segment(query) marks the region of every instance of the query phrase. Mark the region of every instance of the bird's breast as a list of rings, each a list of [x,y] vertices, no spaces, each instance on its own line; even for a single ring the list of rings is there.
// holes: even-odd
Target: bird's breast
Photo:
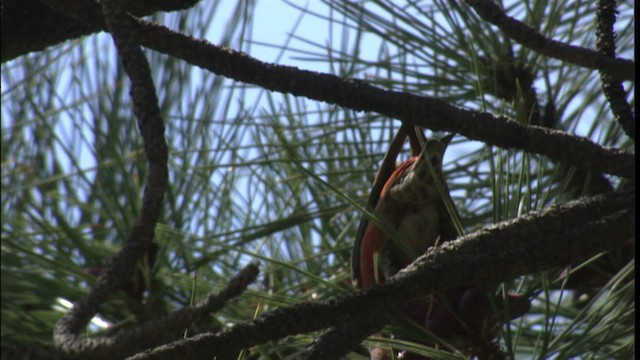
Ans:
[[[396,214],[396,218],[394,224],[402,238],[397,241],[404,241],[412,250],[410,254],[405,251],[394,241],[390,239],[385,244],[385,248],[382,254],[386,254],[389,262],[394,266],[389,267],[395,270],[396,272],[410,264],[416,257],[422,255],[431,246],[436,242],[440,233],[438,209],[434,203],[426,205],[416,205],[407,207]]]

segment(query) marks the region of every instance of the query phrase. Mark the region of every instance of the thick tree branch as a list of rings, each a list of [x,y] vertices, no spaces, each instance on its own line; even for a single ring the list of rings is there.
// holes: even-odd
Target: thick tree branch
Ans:
[[[552,159],[586,169],[635,179],[635,156],[618,150],[604,148],[584,138],[567,134],[561,131],[534,126],[523,125],[506,117],[462,109],[436,99],[403,92],[385,90],[357,80],[343,79],[333,75],[311,72],[292,67],[264,63],[245,54],[229,49],[214,46],[202,40],[197,40],[155,24],[138,21],[141,44],[156,50],[182,59],[194,65],[205,68],[213,72],[236,80],[258,85],[266,89],[305,97],[338,105],[355,110],[370,111],[435,130],[459,133],[470,139],[482,141],[505,148],[519,148],[529,152],[545,155]]]
[[[142,259],[154,240],[156,225],[160,216],[164,197],[168,183],[168,148],[164,138],[165,127],[161,118],[154,86],[148,63],[138,44],[129,36],[132,27],[129,18],[117,7],[111,7],[103,3],[107,20],[127,73],[131,80],[131,94],[134,105],[134,112],[138,120],[138,124],[144,143],[144,147],[149,163],[149,173],[143,196],[140,216],[133,227],[125,246],[114,258],[106,270],[102,272],[96,284],[89,295],[76,303],[69,313],[56,324],[54,335],[54,341],[57,348],[68,356],[85,357],[95,349],[96,342],[79,340],[78,335],[81,330],[97,312],[100,305],[106,301],[112,293],[122,286],[123,282],[132,277],[137,262]],[[93,353],[93,357],[104,352]]]
[[[361,319],[357,322],[332,327],[308,345],[306,349],[294,357],[295,360],[309,360],[340,359],[346,355],[372,333],[380,329],[388,322],[392,315],[400,316],[389,310],[387,313],[372,313],[367,319]]]
[[[303,70],[293,67],[266,63],[239,52],[227,48],[214,46],[206,41],[193,38],[162,26],[137,19],[131,18],[135,23],[137,37],[142,45],[235,80],[257,85],[269,90],[281,92],[338,105],[358,111],[371,111],[412,124],[436,130],[459,133],[472,140],[478,140],[505,148],[518,148],[528,152],[546,155],[551,159],[586,170],[605,173],[635,179],[635,156],[620,150],[605,148],[586,139],[560,131],[541,127],[523,125],[505,116],[495,116],[491,114],[458,108],[438,99],[401,92],[381,89],[358,80],[345,79],[332,75]],[[84,20],[84,14],[73,8],[69,12]]]
[[[537,53],[591,69],[596,69],[609,75],[613,78],[620,80],[635,80],[635,62],[627,59],[609,57],[592,50],[562,43],[545,37],[534,29],[523,23],[511,17],[507,16],[501,8],[491,0],[466,0],[466,3],[472,7],[482,19],[498,27],[509,37]]]
[[[130,359],[174,359],[181,358],[203,359],[232,357],[242,349],[287,336],[320,330],[343,324],[364,323],[373,314],[394,314],[390,309],[397,309],[411,299],[448,288],[471,285],[482,286],[510,280],[518,276],[534,273],[565,265],[573,261],[583,260],[608,249],[621,245],[635,236],[635,192],[626,192],[599,196],[567,203],[539,211],[483,229],[433,249],[396,275],[387,283],[327,301],[302,303],[288,308],[282,308],[249,322],[238,324],[231,328],[216,334],[205,334],[163,346],[135,356]],[[378,327],[372,326],[371,332],[377,331]]]
[[[46,1],[34,0],[6,0],[2,2],[1,39],[1,63],[29,53],[42,50],[50,46],[59,44],[65,41],[104,30],[105,25],[99,3],[94,1],[65,1],[65,6],[74,6],[82,9],[87,17],[94,20],[86,22],[69,17],[65,12],[58,12],[45,5]],[[165,0],[159,1],[149,0],[141,1],[123,1],[126,10],[137,16],[145,16],[160,11],[172,11],[188,9],[196,4],[199,0]]]

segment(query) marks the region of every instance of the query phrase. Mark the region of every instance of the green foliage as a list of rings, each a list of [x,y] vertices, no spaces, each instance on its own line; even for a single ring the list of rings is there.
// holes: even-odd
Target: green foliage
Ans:
[[[208,321],[188,329],[188,333],[219,329],[277,308],[309,300],[327,299],[350,290],[348,260],[360,213],[351,203],[364,204],[377,167],[399,123],[372,113],[363,114],[230,81],[175,59],[147,51],[167,128],[166,137],[170,147],[170,185],[156,237],[160,249],[157,262],[148,274],[152,283],[147,299],[153,317],[202,299],[208,292],[218,290],[246,263],[257,258],[262,263],[260,281]],[[101,33],[16,59],[2,66],[2,358],[53,358],[51,333],[61,315],[59,298],[74,302],[87,293],[94,280],[84,269],[105,266],[121,246],[137,216],[147,171],[145,160],[128,93],[128,83],[107,36]],[[277,49],[280,58],[297,60],[300,68],[315,66],[343,77],[362,79],[381,87],[436,97],[462,107],[504,114],[524,123],[539,124],[583,135],[598,143],[632,150],[633,145],[612,118],[596,72],[541,56],[513,42],[458,2],[438,1],[429,2],[380,0],[366,2],[332,1],[299,10],[298,24],[319,19],[328,27],[328,37],[292,30],[290,38],[269,44],[251,41],[252,22],[262,14],[253,2],[241,3],[227,15],[215,7],[219,2],[201,4],[194,10],[161,16],[154,20],[199,38],[209,34],[211,22],[228,24],[215,42],[253,54],[256,47]],[[514,358],[632,358],[634,354],[634,260],[578,308],[557,277],[557,271],[527,276],[496,287],[500,295],[516,289],[535,298],[530,314],[500,328],[500,343]],[[445,158],[445,173],[466,232],[576,196],[570,185],[572,172],[543,157],[467,141],[457,135]],[[531,1],[505,4],[506,13],[524,21],[548,37],[593,49],[595,15],[592,2]],[[270,359],[284,358],[303,348],[315,334],[307,334],[261,345],[248,351]],[[631,58],[634,45],[633,4],[622,2],[618,22],[617,53]],[[120,292],[99,314],[109,322],[128,327],[133,321],[126,294]],[[522,83],[507,97],[501,79],[516,70],[532,74],[536,111]],[[463,357],[415,344],[410,345],[436,358]],[[633,105],[635,83],[627,84]],[[86,334],[102,331],[90,326]],[[386,339],[391,344],[400,345],[400,340]],[[353,352],[348,358],[364,358]]]

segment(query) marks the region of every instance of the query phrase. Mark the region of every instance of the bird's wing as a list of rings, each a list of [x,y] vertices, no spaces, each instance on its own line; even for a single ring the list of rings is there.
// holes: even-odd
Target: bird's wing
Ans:
[[[383,160],[371,190],[368,198],[367,209],[373,212],[380,198],[384,186],[396,168],[396,161],[406,139],[411,133],[416,134],[411,130],[412,126],[407,124],[403,123],[391,143]],[[361,283],[360,269],[361,263],[361,252],[362,242],[369,223],[367,216],[362,216],[357,232],[356,237],[352,251],[350,264],[352,281],[356,287],[360,287]]]

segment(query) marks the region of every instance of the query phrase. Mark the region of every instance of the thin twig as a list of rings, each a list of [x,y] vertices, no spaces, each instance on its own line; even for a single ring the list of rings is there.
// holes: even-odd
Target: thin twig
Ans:
[[[613,113],[616,119],[620,124],[625,132],[631,139],[635,140],[635,116],[630,105],[626,99],[627,95],[621,81],[616,79],[607,72],[600,70],[600,75],[602,82],[602,89],[610,104]],[[615,58],[615,39],[614,26],[616,18],[616,4],[614,0],[600,0],[597,6],[597,15],[598,19],[596,33],[597,38],[596,43],[596,47],[599,53],[610,58]]]

